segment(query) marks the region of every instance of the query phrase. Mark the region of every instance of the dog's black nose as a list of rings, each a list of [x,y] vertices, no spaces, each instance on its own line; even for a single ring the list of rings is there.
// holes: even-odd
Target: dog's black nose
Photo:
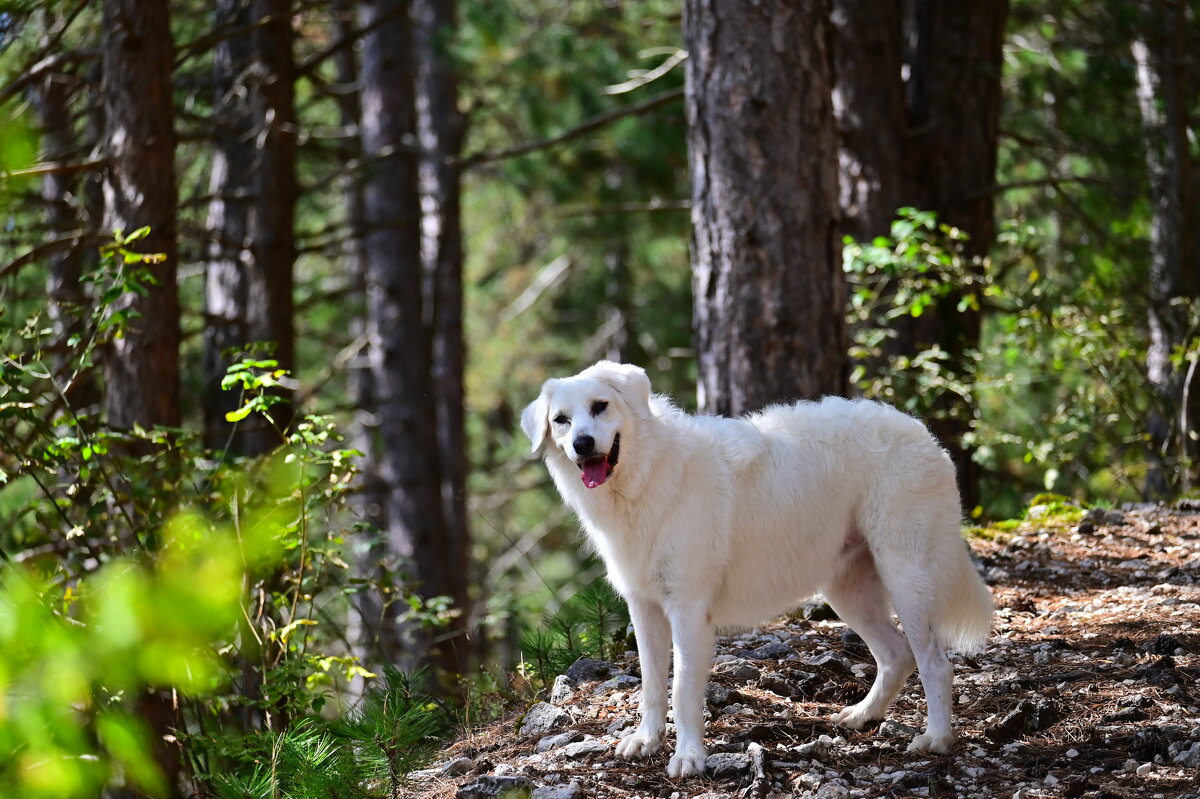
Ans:
[[[573,446],[578,456],[585,456],[592,453],[595,446],[595,442],[593,437],[586,435],[580,435],[575,438],[573,442]]]

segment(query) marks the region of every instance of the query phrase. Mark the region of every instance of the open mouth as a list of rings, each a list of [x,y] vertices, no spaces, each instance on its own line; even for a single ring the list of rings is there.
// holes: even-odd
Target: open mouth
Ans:
[[[582,472],[581,479],[587,488],[594,488],[604,483],[612,474],[618,462],[620,445],[620,435],[616,434],[611,449],[607,454],[593,456],[582,461],[578,464]]]

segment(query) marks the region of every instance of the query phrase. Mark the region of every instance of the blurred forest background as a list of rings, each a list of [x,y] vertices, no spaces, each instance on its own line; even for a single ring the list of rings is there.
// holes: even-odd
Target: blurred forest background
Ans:
[[[1192,0],[826,0],[822,2],[458,0],[9,0],[0,4],[0,785],[5,796],[392,796],[438,734],[528,695],[578,654],[624,650],[621,612],[515,422],[544,379],[606,357],[645,365],[656,388],[703,412],[741,413],[775,400],[835,393],[882,398],[927,420],[957,460],[966,516],[983,521],[1014,516],[1040,491],[1107,503],[1186,496],[1197,476],[1200,257],[1197,152],[1200,4]]]

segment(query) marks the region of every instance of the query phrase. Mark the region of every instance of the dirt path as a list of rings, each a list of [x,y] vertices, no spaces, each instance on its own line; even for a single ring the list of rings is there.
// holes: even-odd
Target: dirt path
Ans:
[[[623,665],[629,677],[565,686],[543,731],[522,736],[515,716],[457,741],[440,767],[422,775],[416,793],[425,796],[492,796],[505,787],[538,797],[818,797],[828,799],[859,797],[1200,797],[1200,557],[1200,512],[1186,506],[1179,509],[1142,508],[1123,512],[1094,511],[1082,522],[1035,520],[997,538],[972,542],[995,594],[998,609],[993,637],[983,654],[955,658],[956,721],[962,741],[950,756],[912,756],[903,750],[922,720],[924,701],[914,676],[881,727],[857,734],[826,723],[829,713],[863,696],[874,670],[864,645],[835,619],[784,619],[747,634],[721,638],[709,696],[709,775],[675,782],[666,778],[667,749],[645,762],[615,761],[611,752],[616,733],[637,718],[636,661]]]

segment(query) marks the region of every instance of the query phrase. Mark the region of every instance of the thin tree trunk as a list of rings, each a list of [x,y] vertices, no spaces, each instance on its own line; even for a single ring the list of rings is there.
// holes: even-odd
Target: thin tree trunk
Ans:
[[[112,343],[106,363],[106,413],[111,426],[126,430],[135,424],[179,426],[179,309],[177,291],[176,198],[171,74],[173,55],[167,0],[104,0],[104,94],[108,167],[105,185],[106,229],[130,233],[147,224],[152,230],[147,238],[133,246],[139,252],[164,254],[163,261],[145,265],[155,279],[144,295],[129,292],[123,301],[139,315],[131,320],[124,336]]]
[[[255,115],[259,126],[255,131],[261,159],[255,172],[254,230],[251,244],[254,268],[247,299],[250,340],[271,342],[274,358],[282,369],[295,370],[293,272],[295,257],[294,231],[296,131],[294,103],[295,83],[292,18],[294,0],[253,0],[255,18],[267,21],[254,32],[257,86]],[[290,390],[283,387],[274,393],[285,400],[271,408],[274,426],[262,425],[246,430],[246,451],[252,454],[265,452],[280,444],[280,432],[291,428],[294,412]]]
[[[148,224],[151,234],[133,247],[140,252],[164,254],[164,260],[144,265],[154,278],[144,294],[130,292],[121,300],[138,315],[131,319],[122,337],[111,343],[106,361],[106,413],[109,424],[116,429],[179,425],[179,310],[177,287],[176,204],[172,87],[173,48],[167,0],[105,0],[103,7],[103,90],[106,130],[107,171],[104,186],[107,230],[119,229],[129,233]],[[177,710],[169,693],[151,690],[138,698],[137,711],[150,732],[153,758],[163,776],[170,797],[180,795],[181,753],[173,735],[178,723]],[[116,791],[116,796],[137,796],[137,790]]]
[[[466,480],[467,468],[464,411],[463,260],[461,220],[461,173],[457,164],[465,132],[465,118],[459,110],[457,76],[449,51],[456,28],[456,4],[454,0],[414,0],[412,7],[417,75],[416,87],[418,140],[424,154],[419,168],[422,211],[422,261],[429,291],[430,310],[426,312],[426,322],[432,327],[432,374],[438,414],[438,435],[445,529],[444,554],[440,567],[458,613],[446,634],[446,660],[457,674],[466,674],[471,648],[465,622],[470,617],[469,578],[469,529],[466,510]]]
[[[214,148],[210,180],[210,200],[206,227],[216,237],[209,245],[205,292],[204,405],[204,442],[209,449],[241,451],[241,436],[234,436],[225,415],[240,406],[237,392],[221,390],[221,381],[231,360],[226,353],[244,347],[249,340],[247,313],[248,251],[254,146],[246,134],[254,123],[243,81],[252,59],[253,46],[249,34],[223,38],[213,50],[214,114]],[[213,21],[214,28],[243,29],[252,19],[248,0],[216,0]]]
[[[360,87],[362,154],[371,167],[363,182],[368,340],[377,408],[380,477],[385,487],[384,515],[389,550],[396,566],[409,572],[411,590],[424,597],[454,594],[444,569],[446,535],[436,390],[431,377],[433,350],[431,327],[426,321],[425,282],[422,261],[417,159],[411,144],[416,140],[415,85],[411,23],[402,0],[373,0],[360,4],[360,26],[371,31],[363,38]],[[395,621],[381,631],[381,654],[390,662],[410,668],[425,660],[429,640],[407,641]],[[455,666],[442,649],[440,662],[451,668]],[[410,625],[407,634],[418,638],[418,631]]]
[[[381,537],[387,526],[384,511],[386,495],[380,474],[378,436],[379,410],[375,394],[371,366],[371,348],[364,345],[350,363],[350,385],[355,404],[352,437],[353,446],[361,452],[359,488],[355,495],[357,513],[365,531],[356,537],[354,567],[362,586],[354,596],[354,608],[349,617],[347,634],[356,656],[364,663],[378,662],[382,633],[388,615],[385,611],[385,595],[376,589],[391,579],[379,564],[388,557],[387,539]],[[366,261],[363,249],[366,226],[362,187],[358,174],[352,173],[345,177],[342,191],[346,208],[346,221],[350,231],[343,252],[347,272],[354,280],[356,301],[366,307]],[[346,47],[334,53],[337,104],[342,127],[357,132],[360,128],[358,83],[359,72],[354,49]],[[353,0],[338,0],[333,7],[335,40],[347,39],[354,30]],[[361,314],[351,321],[351,333],[357,338],[366,339],[366,314]],[[358,135],[347,141],[346,159],[362,158]],[[362,678],[356,678],[349,691],[352,696],[361,696],[367,687]]]
[[[835,112],[839,136],[841,232],[859,241],[868,241],[877,236],[887,236],[900,203],[902,151],[905,134],[901,0],[832,0],[831,17],[834,33]]]
[[[1151,0],[1144,16],[1143,36],[1131,45],[1136,69],[1138,104],[1142,119],[1146,167],[1153,210],[1150,240],[1150,301],[1148,318],[1150,341],[1147,357],[1147,376],[1161,408],[1147,420],[1152,449],[1145,491],[1149,497],[1160,499],[1190,487],[1190,469],[1196,458],[1197,411],[1200,404],[1200,385],[1185,385],[1186,371],[1176,368],[1171,359],[1176,350],[1187,343],[1189,319],[1180,299],[1195,300],[1200,293],[1200,274],[1194,228],[1196,217],[1188,136],[1189,91],[1187,74],[1186,9],[1183,4],[1166,0]]]
[[[231,362],[230,351],[245,350],[255,343],[270,342],[270,353],[283,369],[294,369],[293,295],[295,171],[294,71],[292,51],[291,0],[220,0],[216,9],[216,26],[237,29],[262,21],[245,33],[221,40],[214,50],[214,82],[216,89],[217,143],[213,163],[208,226],[218,237],[211,245],[206,287],[205,400],[205,438],[207,446],[252,456],[270,450],[280,442],[279,430],[289,427],[293,414],[290,402],[279,403],[271,411],[275,428],[253,415],[233,429],[224,414],[238,406],[239,394],[221,390],[220,382]],[[281,389],[278,394],[288,399],[291,393]]]
[[[835,80],[834,107],[839,137],[839,158],[841,235],[863,243],[889,234],[899,206],[902,186],[902,153],[906,138],[903,79],[902,0],[832,0],[834,71]],[[888,338],[878,352],[862,361],[867,376],[876,377],[885,369],[894,348]],[[860,332],[871,333],[869,322],[854,324],[847,334],[853,341]],[[883,302],[889,302],[894,290],[888,287]],[[851,391],[858,394],[858,386],[851,386]]]
[[[967,4],[953,0],[910,0],[906,8],[905,31],[909,76],[906,84],[907,136],[902,204],[936,212],[939,221],[957,227],[970,235],[963,252],[967,258],[987,256],[994,238],[994,200],[989,188],[995,181],[1001,93],[1002,48],[1008,7],[1007,0],[979,0]],[[971,351],[978,346],[981,320],[978,311],[959,311],[960,294],[952,293],[916,319],[898,323],[898,351],[913,354],[937,345],[949,354],[948,369],[966,372]],[[942,398],[940,417],[930,420],[931,429],[954,458],[958,470],[960,491],[968,511],[979,502],[978,470],[962,440],[972,421],[972,410],[952,394]]]
[[[692,197],[694,296],[701,410],[734,415],[772,402],[843,393],[846,387],[845,291],[838,226],[837,142],[831,101],[832,75],[827,2],[793,4],[777,0],[750,5],[732,0],[686,0],[684,12],[684,39],[689,53],[686,95]]]
[[[84,247],[76,246],[50,256],[47,282],[48,312],[54,327],[54,337],[63,350],[54,362],[59,384],[64,385],[67,400],[74,410],[89,408],[98,402],[99,395],[94,376],[89,373],[80,374],[68,384],[61,382],[73,377],[67,370],[74,365],[69,339],[82,330],[82,311],[87,299],[80,280],[85,264]],[[42,161],[66,163],[79,145],[73,134],[71,124],[72,76],[51,71],[40,81],[37,102],[42,128]],[[81,182],[77,176],[59,172],[51,172],[42,178],[42,198],[46,208],[46,227],[52,237],[66,236],[81,229],[83,223],[69,201]],[[44,28],[49,31],[53,26],[53,15],[47,10]]]

